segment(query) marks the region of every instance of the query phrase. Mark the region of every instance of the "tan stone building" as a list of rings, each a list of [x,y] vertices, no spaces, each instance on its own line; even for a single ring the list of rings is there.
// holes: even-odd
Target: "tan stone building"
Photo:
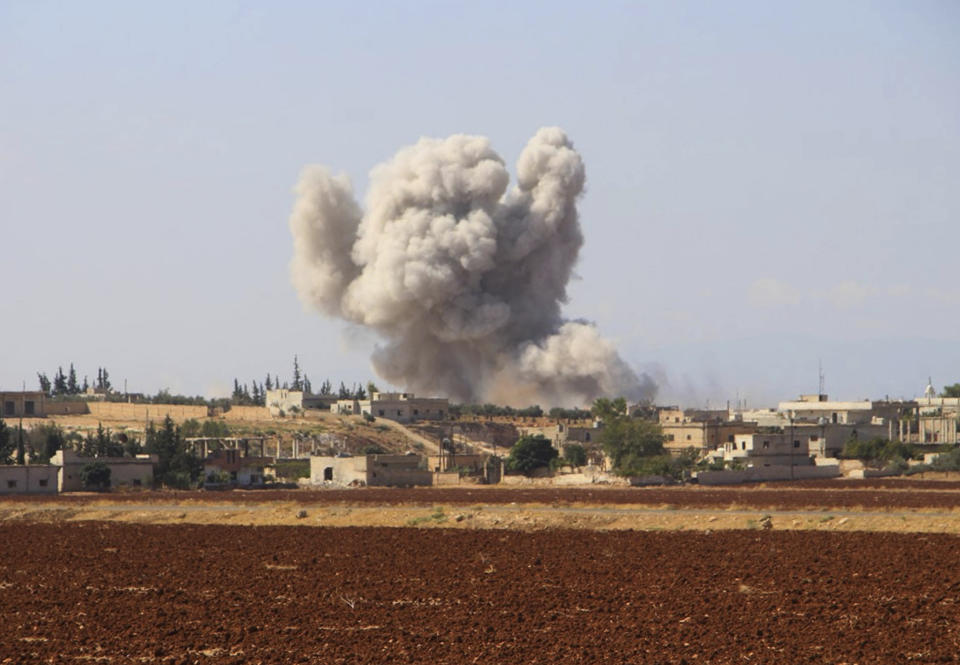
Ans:
[[[134,458],[128,457],[85,457],[72,450],[59,450],[51,457],[51,464],[60,467],[58,475],[57,488],[59,492],[78,491],[85,490],[81,478],[83,467],[90,463],[99,462],[106,464],[111,470],[110,487],[151,488],[154,482],[154,469],[159,460],[156,455],[139,455]]]
[[[359,415],[363,414],[390,419],[401,423],[422,420],[443,420],[449,416],[449,400],[445,398],[419,398],[409,393],[386,393],[374,392],[369,400],[358,400],[352,399],[338,400],[331,410],[342,415]]]
[[[0,393],[0,418],[16,418],[23,417],[28,418],[45,416],[45,396],[43,392],[37,391],[8,391]]]
[[[341,455],[335,456],[315,456],[310,458],[310,472],[311,484],[318,485],[348,486],[352,485],[365,486],[429,486],[433,484],[433,473],[426,468],[423,458],[415,454],[399,455],[377,454],[358,456]]]

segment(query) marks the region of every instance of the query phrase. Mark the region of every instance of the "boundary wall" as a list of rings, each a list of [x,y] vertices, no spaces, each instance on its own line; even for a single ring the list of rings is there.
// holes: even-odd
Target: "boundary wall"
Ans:
[[[772,465],[762,467],[755,467],[742,470],[702,471],[697,475],[698,482],[702,485],[712,485],[733,484],[751,482],[841,477],[839,465],[805,466]]]

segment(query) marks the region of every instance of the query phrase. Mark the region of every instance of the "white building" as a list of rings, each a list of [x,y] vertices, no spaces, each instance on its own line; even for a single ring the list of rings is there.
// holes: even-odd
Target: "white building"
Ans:
[[[449,416],[449,402],[447,398],[418,398],[409,393],[386,393],[374,392],[369,400],[358,400],[352,399],[338,400],[332,409],[335,413],[346,415],[358,415],[362,414],[385,418],[399,422],[411,422],[419,420],[441,420]]]

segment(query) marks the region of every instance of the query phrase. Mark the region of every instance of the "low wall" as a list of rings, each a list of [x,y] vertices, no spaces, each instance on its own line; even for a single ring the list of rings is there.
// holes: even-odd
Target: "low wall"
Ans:
[[[253,406],[234,406],[222,414],[222,417],[227,420],[254,421],[268,421],[272,419],[269,409],[265,407]]]
[[[698,482],[703,485],[712,485],[733,484],[751,482],[790,480],[821,478],[832,478],[840,476],[839,466],[835,465],[813,466],[795,466],[775,465],[777,466],[756,467],[742,470],[702,471],[697,475]]]
[[[206,418],[208,414],[208,408],[204,406],[160,404],[126,403],[96,402],[87,403],[90,414],[102,420],[137,420],[141,421],[154,420],[163,420],[168,416],[176,422],[182,422],[189,419],[199,419]]]
[[[436,486],[446,486],[459,485],[461,480],[459,472],[455,471],[453,472],[437,472],[433,473],[433,484]]]
[[[876,469],[871,469],[864,468],[852,470],[845,476],[852,479],[860,479],[884,477],[895,476],[900,474],[900,471],[896,470]]]
[[[90,413],[88,406],[88,402],[84,401],[56,401],[48,400],[44,402],[44,413],[49,416],[60,415],[80,415]]]

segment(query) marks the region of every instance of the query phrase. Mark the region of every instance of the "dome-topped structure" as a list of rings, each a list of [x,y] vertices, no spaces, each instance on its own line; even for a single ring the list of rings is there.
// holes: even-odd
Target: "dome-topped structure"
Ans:
[[[932,378],[928,378],[928,384],[924,391],[924,396],[929,399],[934,398],[937,396],[936,390],[933,386],[932,382]]]

